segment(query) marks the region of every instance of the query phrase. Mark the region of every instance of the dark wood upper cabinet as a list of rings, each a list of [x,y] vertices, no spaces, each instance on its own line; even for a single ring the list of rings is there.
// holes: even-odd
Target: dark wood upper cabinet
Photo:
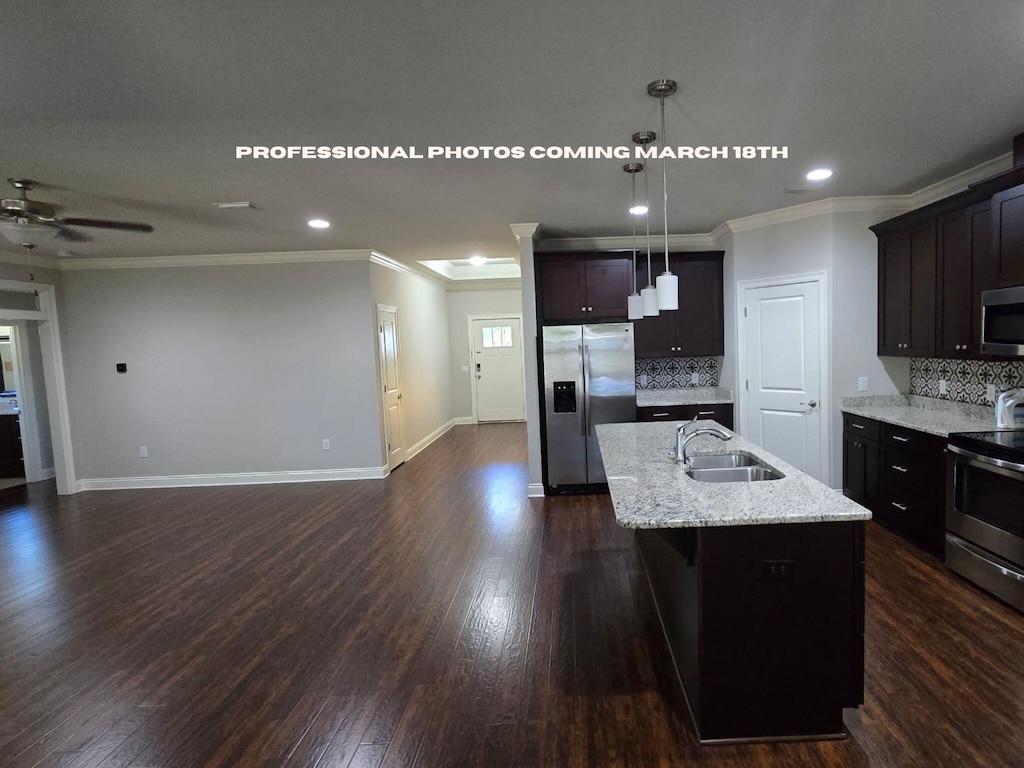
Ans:
[[[712,258],[689,258],[684,255],[679,255],[670,261],[673,273],[679,276],[680,302],[676,315],[676,356],[724,356],[723,256]]]
[[[1024,184],[994,194],[991,200],[991,246],[997,270],[998,287],[1007,287],[1024,285]]]
[[[563,260],[541,262],[539,266],[541,308],[543,317],[550,320],[582,320],[586,318],[586,283],[584,266],[582,262]]]
[[[928,357],[933,356],[935,351],[936,305],[936,253],[935,220],[930,219],[908,231],[899,231],[883,236],[879,242],[879,258],[878,355]]]
[[[935,351],[937,356],[947,358],[964,358],[979,351],[972,335],[972,313],[971,250],[970,223],[966,210],[951,212],[938,217],[936,221],[936,328]]]
[[[627,298],[632,289],[631,271],[632,267],[631,259],[617,258],[613,259],[588,260],[584,262],[587,315],[588,319],[625,319],[627,312]]]
[[[909,232],[898,232],[881,237],[879,241],[878,281],[879,287],[878,316],[878,355],[904,355],[904,343],[909,343],[910,313],[909,301],[911,272]]]
[[[972,356],[980,355],[982,330],[981,313],[981,296],[983,291],[998,287],[998,272],[991,246],[991,204],[987,201],[966,208],[965,214],[971,259],[971,334],[969,344]]]
[[[670,269],[679,279],[679,310],[661,311],[658,316],[635,321],[635,354],[637,358],[715,356],[724,355],[723,264],[722,252],[698,252],[694,253],[670,253]],[[637,285],[641,288],[647,285],[647,268],[645,259],[637,268]],[[653,264],[654,279],[664,269],[663,262]]]

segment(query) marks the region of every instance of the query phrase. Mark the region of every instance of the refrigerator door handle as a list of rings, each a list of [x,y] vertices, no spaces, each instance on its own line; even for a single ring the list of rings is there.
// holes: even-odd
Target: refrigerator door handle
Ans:
[[[585,426],[584,435],[589,437],[592,433],[590,391],[590,379],[591,373],[590,350],[589,345],[583,344],[583,356],[584,378],[583,382],[584,390],[584,410]]]
[[[580,388],[586,393],[586,388],[585,384],[587,375],[587,369],[585,359],[585,348],[582,344],[577,347],[578,352],[579,374],[579,380]],[[580,410],[579,423],[582,437],[586,437],[588,420],[587,407],[588,403],[584,400],[584,407]]]

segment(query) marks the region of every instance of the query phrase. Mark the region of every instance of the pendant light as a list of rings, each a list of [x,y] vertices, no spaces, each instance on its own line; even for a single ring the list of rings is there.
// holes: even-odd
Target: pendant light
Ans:
[[[637,208],[636,197],[636,174],[643,169],[643,165],[638,163],[630,163],[623,166],[623,170],[630,174],[632,186],[632,203],[630,211],[630,215],[632,222],[632,292],[627,299],[627,319],[636,320],[643,318],[642,298],[638,292],[636,279],[637,267],[636,224],[636,216],[631,212]]]
[[[648,285],[640,292],[643,315],[647,317],[653,317],[659,314],[656,288],[652,282],[650,220],[649,207],[650,209],[648,174],[647,166],[643,165],[645,206],[648,211],[645,215],[647,250],[647,271]],[[656,134],[652,131],[641,131],[633,134],[632,139],[635,143],[641,146],[647,146],[656,140]]]
[[[678,277],[671,272],[669,262],[668,220],[667,215],[668,208],[666,139],[665,126],[665,98],[674,94],[677,89],[677,82],[669,79],[662,79],[648,83],[647,90],[649,95],[660,100],[663,194],[664,251],[665,263],[665,272],[657,277],[657,305],[660,310],[677,310],[679,306],[679,294]]]

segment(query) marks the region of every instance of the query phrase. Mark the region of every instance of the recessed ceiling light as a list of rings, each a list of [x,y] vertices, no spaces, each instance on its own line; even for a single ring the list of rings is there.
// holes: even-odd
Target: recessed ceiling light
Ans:
[[[636,215],[643,215],[648,213],[648,207],[644,205],[637,205],[629,208],[629,213]]]
[[[315,218],[308,221],[308,226],[315,229],[325,229],[331,227],[330,222],[324,219]]]
[[[477,255],[473,255],[468,259],[469,263],[475,266],[482,266],[487,263],[487,258]]]
[[[819,168],[811,171],[806,174],[807,181],[822,181],[830,178],[833,174],[833,170],[826,168]]]

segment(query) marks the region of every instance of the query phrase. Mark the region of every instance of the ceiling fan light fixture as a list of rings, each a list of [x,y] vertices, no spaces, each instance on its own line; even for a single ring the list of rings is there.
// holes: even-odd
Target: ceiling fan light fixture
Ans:
[[[13,243],[20,245],[27,245],[36,246],[52,238],[58,230],[51,226],[36,224],[23,220],[0,220],[0,234]]]

